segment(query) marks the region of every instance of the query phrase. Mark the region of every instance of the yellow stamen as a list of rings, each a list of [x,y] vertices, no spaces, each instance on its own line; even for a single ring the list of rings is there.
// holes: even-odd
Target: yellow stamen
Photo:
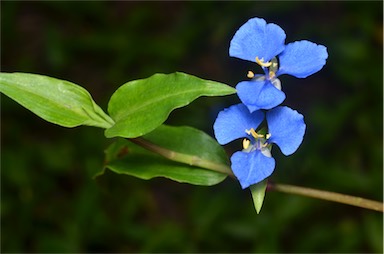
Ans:
[[[269,77],[271,80],[274,76],[275,78],[275,72],[271,71],[269,73]]]
[[[248,71],[247,76],[249,78],[253,78],[254,77],[254,73],[252,71]]]
[[[263,67],[270,67],[272,64],[272,62],[267,62],[265,63],[263,58],[259,59],[260,58],[256,57],[256,63]]]
[[[259,134],[252,128],[249,130],[244,131],[249,135],[251,135],[255,138],[262,138],[265,136],[260,134]]]
[[[249,145],[250,145],[250,140],[246,139],[243,139],[243,147],[244,149],[248,149]]]
[[[271,136],[271,134],[269,133],[267,134],[266,135],[266,139],[269,139]]]

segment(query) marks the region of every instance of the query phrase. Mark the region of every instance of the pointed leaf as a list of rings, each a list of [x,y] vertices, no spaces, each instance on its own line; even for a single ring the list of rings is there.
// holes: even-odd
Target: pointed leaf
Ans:
[[[71,82],[37,74],[19,73],[0,73],[0,91],[37,115],[47,121],[65,127],[73,127],[81,125],[96,126],[96,127],[107,128],[113,125],[113,120],[107,115],[103,111],[93,100],[90,94],[83,88]]]
[[[172,74],[156,74],[148,78],[129,82],[120,87],[111,97],[108,107],[108,112],[115,121],[115,125],[105,131],[105,135],[110,138],[118,136],[122,137],[131,138],[141,136],[153,130],[164,122],[172,110],[186,105],[201,96],[221,96],[236,93],[235,89],[227,85],[217,82],[205,80],[186,74],[177,72]]]
[[[263,181],[256,184],[250,186],[250,188],[254,204],[257,214],[259,214],[261,210],[265,196],[265,194],[267,186],[267,179],[263,180]]]

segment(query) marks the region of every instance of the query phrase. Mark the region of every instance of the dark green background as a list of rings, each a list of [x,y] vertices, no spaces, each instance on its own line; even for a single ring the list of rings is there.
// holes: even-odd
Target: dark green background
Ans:
[[[328,46],[329,57],[323,70],[304,80],[282,75],[281,80],[288,99],[283,103],[304,114],[308,128],[303,143],[295,155],[283,157],[277,148],[272,151],[278,163],[272,181],[351,194],[383,201],[383,185],[383,89],[383,1],[369,2],[300,2],[7,2],[1,1],[1,69],[5,72],[18,71],[43,74],[75,82],[89,90],[96,102],[105,109],[110,95],[123,83],[159,72],[167,73],[181,71],[234,86],[244,78],[249,69],[257,71],[255,64],[228,57],[229,42],[236,30],[251,17],[261,17],[282,27],[287,33],[287,42],[304,39]],[[109,172],[95,180],[91,177],[103,166],[103,151],[111,141],[104,138],[103,130],[89,127],[67,129],[45,122],[6,97],[1,96],[1,252],[383,252],[383,218],[381,213],[345,205],[273,192],[268,192],[260,216],[255,213],[249,191],[243,191],[237,182],[229,179],[214,187],[202,187],[175,183],[165,179],[146,181]],[[239,101],[235,95],[225,97],[201,98],[187,107],[173,112],[167,123],[175,125],[190,125],[201,129],[212,135],[212,124],[218,111]],[[229,153],[240,148],[236,145],[226,146]]]

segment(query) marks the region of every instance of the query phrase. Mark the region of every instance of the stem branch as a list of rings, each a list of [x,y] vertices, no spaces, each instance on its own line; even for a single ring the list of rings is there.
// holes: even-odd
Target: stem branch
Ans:
[[[300,195],[320,199],[341,203],[373,210],[383,212],[383,203],[376,201],[348,195],[332,192],[297,186],[283,184],[269,183],[268,184],[267,190],[279,191],[286,193]],[[224,164],[220,164],[207,160],[201,158],[197,156],[176,152],[154,144],[149,141],[139,137],[140,138],[131,138],[130,141],[162,156],[168,159],[182,163],[207,169],[226,174],[236,179],[230,167]]]
[[[383,212],[383,203],[380,202],[353,196],[332,192],[314,189],[303,187],[295,186],[291,185],[281,184],[268,183],[268,187],[267,190],[271,190],[310,197],[320,199],[341,203],[350,205],[360,207],[377,211]]]
[[[232,177],[234,177],[233,173],[230,167],[224,164],[220,164],[207,160],[205,160],[197,156],[186,154],[181,153],[170,150],[152,143],[149,141],[142,138],[131,138],[130,141],[145,148],[150,151],[154,152],[170,160],[179,162],[193,166],[195,166],[226,174]]]

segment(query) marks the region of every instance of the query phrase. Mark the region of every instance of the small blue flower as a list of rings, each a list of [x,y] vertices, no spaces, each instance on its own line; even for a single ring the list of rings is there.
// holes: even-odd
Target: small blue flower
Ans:
[[[280,106],[266,112],[266,115],[262,110],[257,110],[251,113],[245,105],[240,103],[225,109],[219,113],[213,127],[216,139],[222,145],[226,144],[236,139],[243,138],[243,150],[234,153],[231,158],[231,166],[243,189],[244,189],[263,180],[271,175],[275,167],[275,161],[271,154],[271,149],[272,143],[277,144],[284,155],[291,155],[296,151],[302,142],[306,126],[304,122],[303,116],[296,111],[284,106]],[[266,117],[268,128],[266,134],[260,134],[264,131],[257,129]]]
[[[270,109],[279,105],[285,100],[285,94],[281,90],[281,83],[277,77],[284,74],[292,75],[298,78],[304,78],[319,71],[325,65],[328,55],[326,47],[304,40],[291,43],[285,46],[285,40],[286,36],[284,30],[276,24],[267,24],[264,19],[256,18],[252,18],[239,28],[231,41],[229,51],[230,56],[254,62],[261,66],[265,75],[256,75],[250,71],[247,76],[253,80],[240,82],[236,87],[240,99],[248,108],[252,112],[261,109]]]

